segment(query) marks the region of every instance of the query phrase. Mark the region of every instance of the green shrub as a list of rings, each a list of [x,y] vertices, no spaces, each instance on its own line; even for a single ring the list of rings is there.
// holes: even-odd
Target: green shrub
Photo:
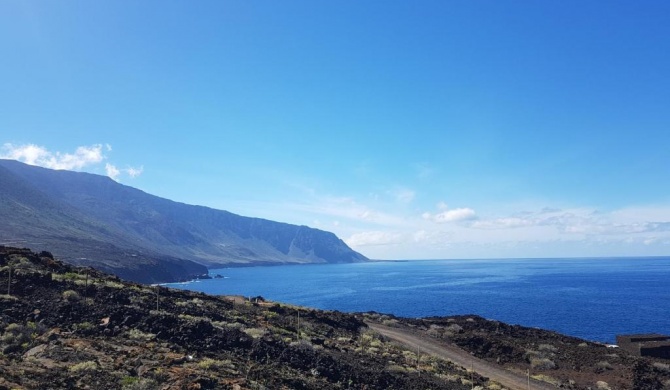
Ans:
[[[303,339],[303,340],[291,342],[289,345],[294,348],[305,350],[313,350],[314,348],[313,344],[312,343],[308,341]]]
[[[198,367],[202,369],[212,370],[216,370],[224,368],[233,366],[230,360],[218,360],[209,358],[205,358],[198,363]]]
[[[121,382],[122,388],[124,390],[153,390],[158,387],[156,381],[148,378],[124,377]]]
[[[602,390],[610,390],[609,384],[607,382],[601,381],[597,381],[596,386],[597,389]]]
[[[386,367],[385,371],[395,373],[406,373],[407,371],[407,369],[406,368],[399,365],[393,364]]]
[[[382,343],[381,341],[377,339],[372,339],[374,340],[370,341],[369,346],[372,347],[377,348],[381,348],[383,344]]]
[[[0,338],[0,342],[3,348],[2,353],[16,352],[27,349],[30,346],[34,339],[45,331],[44,325],[38,325],[33,322],[28,322],[25,326],[17,323],[11,323],[5,327],[4,332]]]
[[[233,322],[231,323],[227,323],[224,325],[228,328],[241,330],[245,328],[245,325],[242,323],[237,322]]]
[[[459,333],[460,333],[464,330],[463,329],[460,325],[454,323],[448,326],[444,329],[444,333],[447,335],[453,335]]]
[[[121,383],[122,387],[128,386],[133,384],[139,381],[140,378],[138,377],[127,376],[123,378],[122,377]]]
[[[143,332],[137,329],[130,329],[127,333],[128,338],[134,340],[145,341],[149,341],[154,339],[155,338],[155,334]]]
[[[207,322],[211,322],[211,319],[207,317],[198,316],[194,316],[186,314],[179,314],[178,317],[179,318],[193,323],[201,321]]]
[[[212,321],[211,323],[214,327],[222,329],[226,327],[227,323],[223,321]]]
[[[386,319],[382,321],[382,324],[385,326],[392,327],[396,327],[398,324],[398,320],[394,319]]]
[[[68,273],[61,274],[53,273],[52,276],[52,280],[57,281],[61,281],[65,280],[70,281],[82,280],[85,279],[85,275],[81,275],[77,273],[71,272],[66,272]]]
[[[125,287],[126,286],[122,283],[111,280],[106,280],[104,283],[105,286],[108,287],[117,289],[121,289]]]
[[[267,333],[267,330],[262,328],[248,328],[243,330],[245,333],[255,339],[261,338],[263,336]]]
[[[10,333],[18,333],[22,331],[23,327],[23,326],[17,323],[11,323],[5,328],[5,332]]]
[[[91,323],[87,321],[85,322],[79,323],[75,325],[76,330],[86,331],[95,328],[95,326]]]
[[[62,293],[62,295],[64,300],[68,302],[78,302],[81,298],[79,294],[76,291],[72,290],[67,290]]]
[[[538,350],[541,351],[546,352],[550,352],[552,353],[558,351],[558,348],[552,345],[548,344],[541,344],[538,346]]]
[[[556,364],[551,360],[547,358],[543,358],[531,357],[530,360],[531,367],[537,369],[552,369],[556,368]]]
[[[539,381],[551,384],[557,387],[559,387],[562,382],[560,380],[550,376],[542,374],[535,374],[537,375],[533,375],[530,377]]]
[[[426,333],[432,337],[440,337],[442,333],[444,330],[444,328],[438,325],[432,324],[429,328]]]
[[[75,364],[69,367],[69,371],[74,373],[83,372],[88,372],[95,371],[99,368],[98,365],[95,361],[85,361],[87,362],[83,362],[76,364]]]

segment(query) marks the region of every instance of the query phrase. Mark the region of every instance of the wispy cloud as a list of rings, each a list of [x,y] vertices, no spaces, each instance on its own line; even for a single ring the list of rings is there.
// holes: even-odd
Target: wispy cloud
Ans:
[[[422,213],[422,217],[426,220],[429,220],[438,223],[444,223],[473,220],[477,218],[476,212],[470,208],[463,208],[449,209],[447,205],[443,202],[438,203],[438,212],[434,214],[429,212]]]
[[[136,168],[130,167],[125,170],[125,171],[130,177],[134,178],[139,176],[143,173],[144,167],[142,166],[138,167],[140,168]]]
[[[5,143],[2,147],[0,154],[0,158],[20,161],[30,165],[40,166],[46,168],[64,170],[82,170],[99,165],[108,158],[105,152],[112,152],[112,146],[108,144],[95,144],[88,146],[78,146],[73,153],[62,152],[58,151],[53,152],[42,146],[34,144],[27,144],[17,145],[10,143]],[[121,169],[106,161],[104,168],[105,174],[115,180],[119,180],[123,172],[133,179],[138,176],[143,172],[143,167],[137,168],[132,167]]]
[[[416,172],[416,176],[421,179],[427,179],[431,177],[435,174],[435,170],[430,164],[424,163],[417,163],[419,164],[414,164],[413,166]]]
[[[414,199],[416,195],[415,191],[412,190],[407,188],[400,188],[390,191],[390,193],[395,199],[397,201],[401,203],[411,203]]]
[[[373,258],[517,257],[650,255],[667,253],[670,248],[670,206],[628,208],[605,212],[592,208],[543,208],[497,216],[478,214],[471,208],[449,208],[442,202],[434,213],[425,213],[419,218],[405,218],[403,225],[386,226],[380,225],[372,229],[362,228],[346,235],[346,242],[354,248]]]
[[[388,226],[398,226],[404,224],[404,219],[396,215],[387,213],[368,205],[361,203],[350,197],[316,196],[311,201],[303,203],[295,203],[287,205],[288,208],[299,211],[307,212],[322,216],[327,216],[340,219],[346,219],[351,221]]]
[[[636,219],[629,215],[625,218],[621,217],[627,214],[623,211],[618,211],[607,213],[602,213],[592,209],[573,209],[569,210],[551,209],[544,209],[536,212],[524,212],[505,217],[473,221],[470,226],[477,229],[510,229],[532,227],[551,227],[560,232],[570,234],[603,235],[634,234],[657,232],[670,232],[670,220],[649,220],[640,214]]]
[[[318,184],[303,187],[292,185],[290,197],[279,200],[237,202],[238,209],[233,211],[247,210],[242,214],[251,215],[293,223],[312,225],[334,232],[353,248],[372,258],[386,259],[419,258],[541,257],[574,256],[647,255],[670,253],[670,205],[631,207],[605,211],[592,207],[559,207],[549,202],[533,200],[525,202],[481,204],[464,204],[462,200],[452,200],[457,206],[452,208],[445,201],[432,206],[419,203],[425,200],[415,194],[427,192],[420,184],[412,183],[417,187],[391,186],[371,192],[365,189],[342,196],[322,192]]]
[[[405,239],[404,235],[400,233],[380,231],[367,231],[354,234],[344,241],[350,246],[356,248],[370,246],[378,246],[397,245],[403,243]]]

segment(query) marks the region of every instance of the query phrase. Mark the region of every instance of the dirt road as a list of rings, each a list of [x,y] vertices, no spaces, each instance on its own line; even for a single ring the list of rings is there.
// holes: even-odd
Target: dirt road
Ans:
[[[448,344],[429,338],[425,338],[412,332],[397,328],[391,328],[372,323],[367,323],[370,328],[387,337],[410,348],[412,350],[416,350],[418,346],[422,353],[428,354],[451,361],[456,364],[468,369],[472,369],[480,375],[488,378],[510,389],[519,390],[527,390],[529,387],[528,378],[524,375],[519,375],[501,368],[496,365],[477,358],[467,352],[452,344]],[[543,390],[556,390],[555,386],[530,378],[530,389]]]

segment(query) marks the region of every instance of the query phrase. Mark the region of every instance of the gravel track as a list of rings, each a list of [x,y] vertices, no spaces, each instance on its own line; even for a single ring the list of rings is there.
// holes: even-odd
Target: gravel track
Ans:
[[[412,350],[420,349],[421,353],[425,353],[448,360],[462,367],[473,370],[480,375],[488,378],[510,389],[517,390],[529,390],[529,385],[528,378],[524,375],[520,375],[473,356],[459,347],[422,336],[416,332],[397,328],[392,328],[373,323],[366,323],[370,328],[392,340],[404,345]],[[555,386],[530,378],[530,389],[543,390],[556,390]]]

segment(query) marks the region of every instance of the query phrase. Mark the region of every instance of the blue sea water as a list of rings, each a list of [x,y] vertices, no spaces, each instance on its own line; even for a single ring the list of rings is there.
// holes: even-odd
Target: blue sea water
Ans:
[[[598,258],[594,259],[521,259],[449,260],[359,263],[351,264],[277,266],[215,269],[210,274],[221,274],[224,278],[167,285],[173,287],[205,292],[211,294],[260,295],[271,300],[330,310],[353,312],[374,311],[409,317],[445,316],[459,314],[475,314],[509,323],[548,329],[590,340],[613,343],[617,334],[654,332],[670,334],[670,258]]]

